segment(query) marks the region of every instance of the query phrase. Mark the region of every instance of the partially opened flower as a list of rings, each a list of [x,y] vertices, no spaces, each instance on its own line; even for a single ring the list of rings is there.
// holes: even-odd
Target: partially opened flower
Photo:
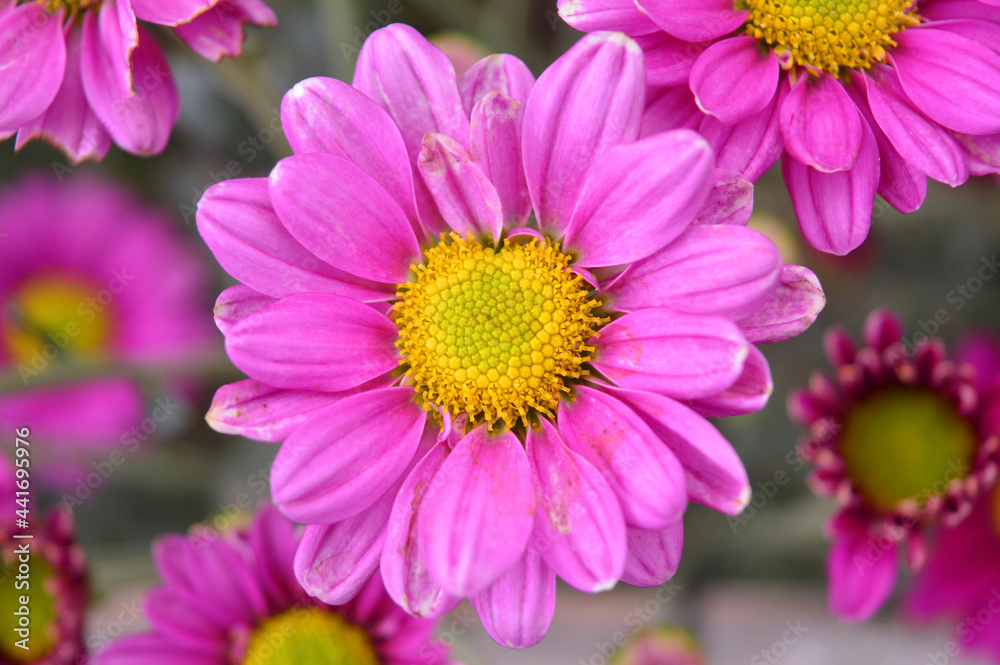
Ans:
[[[926,557],[926,531],[935,524],[955,525],[967,516],[984,487],[990,487],[996,476],[997,450],[1000,446],[1000,422],[971,364],[949,360],[939,339],[913,344],[904,338],[900,321],[886,311],[877,310],[870,315],[865,326],[865,346],[859,349],[845,332],[836,328],[828,333],[824,345],[836,375],[813,374],[809,386],[790,395],[789,408],[792,417],[809,427],[809,437],[799,444],[800,456],[816,466],[808,480],[818,495],[835,497],[841,507],[828,526],[833,543],[828,560],[831,610],[847,620],[866,620],[887,601],[896,584],[900,546],[905,546],[909,566],[918,570]]]
[[[681,518],[689,498],[730,514],[740,512],[750,494],[746,474],[733,449],[705,418],[761,409],[772,389],[767,362],[753,343],[793,337],[809,325],[825,301],[814,276],[802,267],[783,265],[772,242],[744,225],[749,214],[749,183],[713,169],[714,156],[701,138],[686,130],[638,140],[645,86],[641,50],[622,34],[590,35],[534,81],[526,67],[511,56],[489,56],[457,81],[447,57],[408,27],[396,25],[373,33],[361,52],[353,87],[327,78],[303,81],[286,95],[281,116],[296,155],[279,163],[268,180],[231,181],[212,187],[199,205],[198,228],[224,267],[245,284],[222,293],[215,311],[231,358],[252,379],[221,388],[207,418],[215,429],[283,443],[271,475],[276,503],[289,517],[309,525],[297,558],[297,574],[309,592],[334,603],[350,598],[379,565],[392,597],[414,615],[437,616],[468,595],[492,637],[521,648],[542,639],[553,613],[556,575],[588,593],[607,589],[619,581],[656,586],[674,574],[681,546]]]
[[[0,604],[3,608],[0,618],[0,665],[78,665],[84,662],[83,621],[88,594],[85,559],[82,549],[76,544],[72,515],[68,509],[60,507],[45,515],[35,507],[30,491],[31,483],[23,478],[15,480],[15,470],[7,459],[0,456]],[[23,518],[28,526],[17,522]]]
[[[199,55],[214,61],[241,53],[245,25],[270,26],[277,24],[273,12],[260,0],[4,0],[0,8],[0,139],[17,134],[17,149],[35,137],[45,139],[64,151],[72,163],[104,157],[112,142],[134,155],[154,155],[164,150],[179,112],[178,92],[163,51],[141,22],[166,26]]]
[[[843,2],[811,0],[559,0],[560,15],[578,30],[621,30],[636,37],[647,53],[649,83],[655,90],[648,101],[644,132],[681,127],[697,128],[717,152],[720,165],[755,180],[779,159],[802,231],[810,244],[823,251],[846,255],[867,237],[876,192],[902,212],[914,212],[923,202],[928,177],[957,187],[970,177],[1000,171],[1000,34],[996,33],[1000,16],[994,3],[976,0],[847,0]]]
[[[216,334],[201,316],[207,279],[203,258],[178,233],[171,220],[112,184],[81,174],[63,183],[41,174],[23,178],[0,191],[0,347],[0,370],[14,386],[0,397],[0,426],[10,432],[29,423],[36,441],[45,444],[35,450],[36,480],[41,482],[44,474],[76,484],[80,456],[118,448],[122,454],[132,451],[178,413],[179,403],[169,389],[151,395],[148,406],[137,382],[118,373],[60,384],[60,372],[73,364],[116,362],[139,365],[175,362],[209,347]]]
[[[378,578],[373,578],[350,603],[334,607],[309,597],[296,580],[291,566],[299,537],[295,526],[270,506],[262,509],[248,529],[219,534],[168,535],[155,542],[153,559],[164,583],[150,591],[144,602],[151,630],[119,639],[94,656],[95,665],[132,665],[136,663],[169,663],[177,665],[293,665],[444,665],[448,662],[445,646],[433,640],[434,621],[408,616],[392,602]]]

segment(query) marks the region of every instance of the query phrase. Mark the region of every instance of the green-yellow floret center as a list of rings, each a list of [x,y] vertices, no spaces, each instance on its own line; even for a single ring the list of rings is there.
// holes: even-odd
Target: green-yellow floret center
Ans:
[[[296,608],[270,618],[258,625],[252,634],[242,665],[301,665],[311,663],[321,663],[325,665],[381,665],[381,661],[368,633],[362,628],[346,620],[343,616],[317,608]]]
[[[52,567],[41,557],[29,555],[27,562],[23,562],[9,550],[0,560],[0,613],[0,661],[8,660],[17,663],[33,663],[42,661],[56,644],[57,601],[52,587],[54,574]],[[16,644],[24,637],[15,630],[27,627],[27,641],[20,643],[28,648],[22,648]],[[23,606],[27,607],[27,615],[14,614]]]

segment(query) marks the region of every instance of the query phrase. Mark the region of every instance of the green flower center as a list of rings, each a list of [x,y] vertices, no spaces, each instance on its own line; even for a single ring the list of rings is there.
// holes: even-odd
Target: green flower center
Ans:
[[[425,265],[414,266],[416,280],[399,286],[395,314],[400,333],[397,342],[407,374],[426,403],[439,405],[454,415],[467,414],[472,425],[484,422],[490,425],[502,419],[509,427],[533,410],[552,416],[567,386],[566,379],[585,375],[582,365],[588,361],[594,349],[586,344],[603,320],[592,313],[601,304],[590,296],[590,285],[569,269],[570,258],[555,244],[533,240],[524,244],[506,243],[498,249],[454,236],[425,252]]]
[[[312,663],[326,665],[382,665],[368,634],[364,629],[349,622],[341,615],[316,608],[305,609],[293,609],[262,622],[253,632],[242,665],[304,665]]]
[[[26,563],[20,561],[11,549],[7,549],[0,561],[0,618],[0,661],[9,660],[15,663],[33,663],[42,660],[56,644],[55,623],[57,619],[56,600],[52,588],[53,569],[44,559],[30,554]],[[26,629],[29,633],[18,633],[17,629]],[[27,614],[23,614],[22,607],[27,608]],[[19,643],[28,648],[20,648]]]
[[[846,464],[848,474],[861,494],[877,507],[892,510],[903,500],[910,499],[922,507],[930,497],[944,493],[949,482],[968,475],[977,446],[977,437],[972,423],[958,413],[953,405],[942,396],[928,389],[901,387],[878,392],[852,408],[847,416],[839,441],[840,452]]]

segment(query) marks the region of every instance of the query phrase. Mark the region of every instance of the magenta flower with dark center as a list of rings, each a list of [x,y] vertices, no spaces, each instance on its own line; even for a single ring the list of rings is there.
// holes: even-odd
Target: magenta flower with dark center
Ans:
[[[904,544],[910,568],[919,569],[926,557],[927,531],[938,524],[952,526],[964,520],[981,494],[995,482],[1000,444],[1000,419],[995,418],[995,401],[976,380],[975,366],[948,358],[942,343],[934,339],[911,346],[896,316],[878,309],[869,316],[865,328],[866,347],[858,348],[848,334],[839,329],[830,330],[825,339],[826,352],[835,371],[833,378],[818,372],[811,377],[809,386],[790,395],[789,410],[793,418],[809,428],[809,436],[798,445],[801,457],[815,466],[808,480],[817,494],[836,498],[840,508],[828,526],[833,543],[828,560],[831,610],[847,620],[867,620],[887,601],[897,583],[899,551]]]
[[[957,187],[971,176],[1000,172],[1000,10],[994,2],[971,0],[878,0],[874,2],[813,0],[559,0],[562,18],[581,31],[621,30],[635,37],[647,53],[649,83],[653,89],[647,104],[643,134],[684,127],[697,129],[716,150],[720,166],[739,172],[753,182],[781,157],[782,171],[804,236],[815,249],[843,255],[858,247],[868,234],[876,192],[903,213],[919,209],[925,197],[927,177]]]
[[[112,143],[136,155],[155,155],[165,148],[179,113],[178,92],[163,51],[141,22],[168,26],[198,54],[212,61],[241,54],[245,25],[276,26],[276,16],[261,0],[3,0],[0,9],[0,140],[17,134],[17,149],[33,138],[43,138],[63,150],[73,164],[89,159],[102,160]]]
[[[224,268],[243,283],[222,293],[215,312],[233,362],[252,378],[220,389],[207,419],[215,429],[283,443],[271,475],[275,502],[290,518],[308,525],[295,564],[308,592],[334,604],[350,599],[379,566],[388,591],[409,613],[435,617],[469,596],[492,637],[506,646],[527,647],[543,637],[554,611],[556,575],[587,593],[607,590],[618,582],[657,586],[674,574],[682,545],[682,515],[690,498],[731,515],[743,510],[749,495],[746,473],[731,446],[705,418],[761,409],[772,389],[768,365],[755,343],[785,339],[807,328],[825,301],[810,271],[783,264],[772,241],[745,226],[751,202],[749,182],[714,167],[714,154],[696,133],[677,130],[639,141],[645,86],[643,55],[635,42],[618,32],[588,36],[535,80],[523,63],[510,56],[490,55],[457,80],[447,56],[405,25],[374,32],[361,51],[353,87],[330,79],[303,80],[285,96],[281,117],[295,155],[279,163],[268,179],[229,181],[209,189],[198,208],[198,228]]]

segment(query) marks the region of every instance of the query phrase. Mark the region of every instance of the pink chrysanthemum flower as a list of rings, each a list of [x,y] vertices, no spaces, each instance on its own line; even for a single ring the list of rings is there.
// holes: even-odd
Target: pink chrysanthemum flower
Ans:
[[[105,157],[112,141],[126,151],[139,155],[157,154],[165,148],[179,113],[178,93],[166,59],[156,40],[137,20],[171,27],[178,37],[201,56],[214,61],[241,53],[245,25],[276,26],[276,15],[260,0],[1,0],[0,9],[0,140],[17,134],[17,149],[33,138],[43,138],[64,151],[72,163]]]
[[[772,389],[767,361],[753,344],[791,337],[808,326],[825,302],[818,283],[808,269],[783,265],[772,241],[748,227],[749,183],[713,168],[712,150],[692,131],[676,131],[638,141],[645,86],[643,55],[635,43],[620,33],[587,36],[535,81],[525,66],[512,56],[490,55],[457,81],[447,57],[406,25],[374,32],[361,51],[353,87],[331,79],[310,79],[295,86],[283,101],[282,120],[296,155],[281,162],[268,179],[223,182],[206,193],[198,212],[199,230],[224,267],[244,284],[222,293],[215,312],[231,358],[252,379],[221,388],[207,418],[215,429],[283,443],[271,477],[276,503],[290,518],[309,525],[297,558],[298,577],[310,592],[332,603],[349,599],[380,564],[389,594],[414,615],[437,616],[468,595],[492,637],[521,648],[542,639],[553,613],[556,575],[588,593],[608,589],[618,581],[656,586],[674,574],[682,542],[681,518],[689,498],[734,515],[750,496],[746,474],[735,452],[706,418],[761,409]]]
[[[116,374],[62,385],[52,381],[67,364],[113,362],[141,365],[175,362],[209,347],[217,333],[205,324],[202,307],[208,276],[201,256],[177,232],[172,221],[112,184],[81,174],[62,184],[43,174],[24,178],[0,191],[0,371],[9,382],[0,398],[0,426],[8,432],[29,424],[37,441],[45,443],[33,456],[45,473],[55,474],[57,465],[75,461],[79,454],[116,448],[129,453],[154,432],[146,426],[147,406],[136,382]],[[157,428],[176,416],[180,404],[170,391],[149,396]]]
[[[61,506],[43,517],[34,505],[34,498],[23,494],[30,491],[31,482],[15,476],[15,467],[6,459],[0,456],[0,607],[0,665],[79,665],[86,661],[82,634],[84,612],[88,596],[85,557],[75,540],[72,513]],[[28,529],[17,525],[19,511],[27,511]],[[22,622],[22,607],[27,607],[27,627]],[[28,605],[22,605],[21,599],[27,595]]]
[[[720,166],[740,172],[753,182],[781,157],[782,169],[803,234],[818,250],[846,255],[867,237],[876,192],[902,212],[913,212],[924,202],[927,176],[956,187],[970,176],[1000,171],[1000,12],[994,2],[974,0],[894,0],[830,2],[826,0],[584,0],[558,0],[561,16],[579,30],[621,30],[636,37],[647,53],[649,83],[655,89],[650,97],[643,132],[682,127],[696,128],[716,150]]]
[[[299,537],[295,526],[272,507],[264,507],[248,529],[226,533],[193,530],[191,536],[169,535],[156,541],[153,558],[164,583],[149,593],[144,604],[151,631],[119,639],[94,656],[95,665],[133,665],[137,663],[168,663],[176,665],[448,665],[447,648],[432,638],[436,622],[409,616],[393,603],[377,576],[364,586],[352,602],[334,607],[310,597],[294,578],[293,561]]]
[[[997,450],[1000,446],[1000,419],[982,419],[990,408],[971,365],[947,359],[943,344],[934,338],[913,344],[904,337],[901,323],[887,311],[875,310],[865,324],[865,347],[857,349],[851,337],[839,329],[830,330],[825,339],[826,352],[836,372],[833,378],[818,372],[811,377],[809,386],[790,395],[789,410],[793,418],[809,427],[809,436],[798,445],[801,457],[815,466],[809,480],[814,492],[836,498],[841,507],[828,526],[833,543],[828,560],[830,608],[844,619],[857,621],[869,618],[887,601],[897,582],[899,544],[905,544],[909,567],[919,569],[926,556],[926,531],[935,524],[955,525],[965,518],[982,489],[991,485],[996,477]]]

